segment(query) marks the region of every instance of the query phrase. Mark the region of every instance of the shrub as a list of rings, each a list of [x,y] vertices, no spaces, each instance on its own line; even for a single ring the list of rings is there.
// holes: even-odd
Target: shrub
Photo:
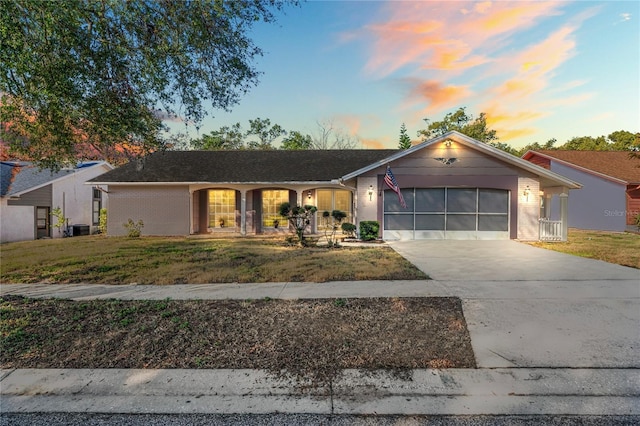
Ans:
[[[360,236],[363,241],[369,241],[374,240],[378,238],[379,222],[375,221],[360,221]]]
[[[639,214],[635,216],[635,224],[640,232],[640,214]]]
[[[346,222],[341,225],[341,228],[342,232],[350,238],[355,238],[356,227],[355,225],[351,223]]]
[[[101,208],[99,212],[99,219],[98,232],[102,234],[106,234],[107,232],[107,212],[106,208]]]
[[[136,238],[141,236],[141,231],[144,226],[143,222],[141,219],[136,222],[132,222],[134,221],[130,218],[129,218],[127,223],[123,224],[123,225],[127,231],[127,236],[131,238]]]

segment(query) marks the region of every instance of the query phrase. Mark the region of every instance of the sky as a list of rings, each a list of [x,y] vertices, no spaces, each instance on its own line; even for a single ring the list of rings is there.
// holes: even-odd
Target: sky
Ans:
[[[317,131],[319,122],[341,129],[359,140],[359,148],[397,148],[401,124],[405,123],[409,136],[416,142],[418,130],[426,128],[425,117],[434,122],[463,106],[473,117],[486,112],[489,126],[497,130],[500,141],[518,148],[530,143],[558,139],[558,145],[575,136],[601,136],[617,130],[640,132],[640,1],[533,1],[426,1],[307,1],[296,7],[286,7],[276,24],[260,24],[253,29],[253,40],[265,53],[254,64],[263,74],[258,85],[229,113],[212,109],[200,129],[200,135],[237,122],[247,129],[249,119],[266,118],[288,130],[311,134]]]

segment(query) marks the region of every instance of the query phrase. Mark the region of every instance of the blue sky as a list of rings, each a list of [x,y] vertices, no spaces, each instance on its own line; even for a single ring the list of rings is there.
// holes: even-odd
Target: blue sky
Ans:
[[[229,113],[213,109],[200,130],[200,135],[239,121],[246,130],[249,118],[268,118],[286,129],[311,134],[317,130],[317,122],[330,123],[359,139],[361,148],[397,148],[400,125],[404,122],[412,139],[417,140],[416,131],[426,127],[422,119],[440,120],[446,114],[464,105],[473,116],[485,111],[491,127],[497,130],[501,141],[516,147],[555,138],[561,143],[574,136],[600,136],[617,130],[640,131],[640,1],[529,2],[519,1],[472,2],[440,1],[310,1],[295,7],[287,7],[275,25],[258,25],[254,31],[254,41],[266,52],[255,64],[263,74],[258,85]]]

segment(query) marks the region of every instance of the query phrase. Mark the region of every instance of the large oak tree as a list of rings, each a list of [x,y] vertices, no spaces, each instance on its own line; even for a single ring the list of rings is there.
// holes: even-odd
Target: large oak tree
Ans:
[[[197,126],[205,116],[206,108],[229,110],[244,94],[258,83],[259,72],[255,68],[254,59],[263,53],[248,35],[255,22],[274,22],[276,11],[282,9],[287,0],[58,0],[54,1],[0,0],[0,112],[2,139],[10,142],[13,150],[39,161],[42,166],[57,166],[95,149],[105,157],[116,150],[139,154],[162,148],[167,141],[163,134],[163,119],[176,116]]]

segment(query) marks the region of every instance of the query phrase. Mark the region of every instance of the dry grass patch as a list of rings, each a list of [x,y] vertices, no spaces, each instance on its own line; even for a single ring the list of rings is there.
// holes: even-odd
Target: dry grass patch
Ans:
[[[287,245],[282,238],[231,238],[203,239],[154,237],[128,238],[91,236],[2,244],[0,252],[0,282],[27,283],[43,282],[52,283],[161,284],[255,282],[318,282],[348,280],[388,280],[427,279],[428,277],[390,248],[377,246],[330,249],[324,248],[301,248]]]
[[[608,262],[640,269],[640,234],[569,229],[567,242],[535,242],[530,244],[535,246],[588,258],[598,259]]]
[[[30,299],[12,296],[0,298],[0,335],[1,339],[0,368],[258,368],[322,382],[329,380],[344,369],[476,368],[475,360],[459,298],[346,299],[226,301],[140,301],[98,300],[83,302],[54,299]]]

